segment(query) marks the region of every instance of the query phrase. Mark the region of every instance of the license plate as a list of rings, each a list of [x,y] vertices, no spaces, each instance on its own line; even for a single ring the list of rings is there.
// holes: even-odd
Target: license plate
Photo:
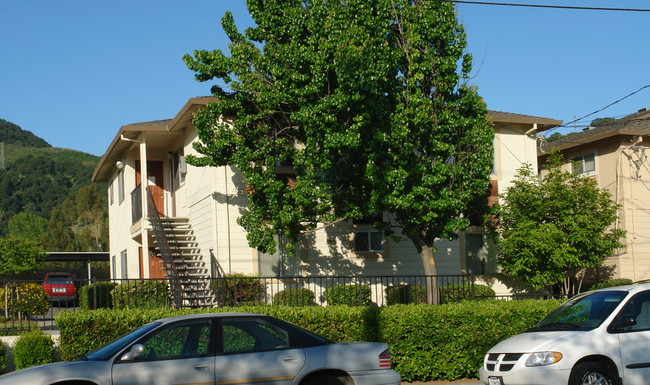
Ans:
[[[488,385],[503,385],[502,380],[500,377],[489,377],[488,380]]]
[[[66,288],[64,287],[54,287],[53,290],[54,293],[66,293]]]

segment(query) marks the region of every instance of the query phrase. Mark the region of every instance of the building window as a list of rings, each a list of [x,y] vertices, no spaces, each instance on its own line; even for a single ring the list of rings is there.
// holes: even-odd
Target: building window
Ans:
[[[113,184],[114,180],[111,180],[109,186],[109,203],[111,206],[114,202],[114,189]]]
[[[495,274],[499,273],[496,247],[491,238],[482,233],[464,233],[465,261],[465,273],[474,275]]]
[[[128,278],[127,261],[127,251],[126,249],[120,252],[121,259],[121,278],[124,279]]]
[[[382,234],[376,230],[355,230],[354,235],[354,252],[384,252],[383,239]]]
[[[183,154],[183,148],[173,153],[173,170],[174,184],[175,188],[177,188],[184,184],[187,171],[187,165],[185,161],[185,158]]]
[[[286,248],[286,238],[280,235],[275,237],[279,245],[276,249],[275,253],[271,254],[258,252],[258,256],[260,276],[269,277],[284,277],[301,276],[302,272],[301,260],[301,246],[299,240],[295,246],[293,256]]]
[[[124,175],[124,170],[123,169],[119,171],[118,176],[118,203],[120,204],[124,201],[125,197]]]
[[[595,163],[595,153],[589,153],[588,154],[584,154],[577,156],[572,159],[572,169],[574,173],[579,174],[584,174],[594,172],[596,168]]]
[[[112,278],[116,279],[116,256],[114,255],[112,256],[111,257],[111,270]]]

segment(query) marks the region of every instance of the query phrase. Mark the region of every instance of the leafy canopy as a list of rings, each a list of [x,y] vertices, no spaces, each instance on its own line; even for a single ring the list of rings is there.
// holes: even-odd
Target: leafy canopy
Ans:
[[[229,54],[219,51],[195,51],[183,59],[199,81],[220,80],[211,90],[219,100],[195,114],[194,121],[200,141],[195,147],[200,155],[188,158],[191,163],[202,166],[235,165],[243,175],[249,192],[249,210],[240,217],[240,224],[247,230],[250,245],[269,252],[276,247],[273,236],[280,231],[295,242],[301,233],[314,228],[317,222],[366,217],[388,211],[400,229],[390,228],[388,222],[377,222],[388,234],[399,230],[413,241],[420,252],[431,249],[435,238],[450,238],[469,224],[466,213],[477,195],[485,194],[492,165],[492,130],[484,102],[467,82],[472,60],[464,51],[467,42],[463,28],[457,22],[454,5],[446,2],[394,0],[307,1],[289,0],[248,0],[248,8],[257,26],[240,33],[229,11],[222,19],[222,26],[230,39]]]
[[[548,171],[540,179],[528,164],[518,170],[514,183],[501,198],[502,204],[499,208],[498,223],[500,254],[499,260],[504,272],[536,288],[549,288],[555,285],[561,285],[563,294],[571,294],[579,290],[584,269],[598,266],[618,248],[624,247],[620,240],[625,236],[625,231],[612,227],[616,220],[619,206],[612,201],[610,192],[599,188],[595,180],[572,172],[562,170],[562,156],[556,151],[549,156],[547,164]]]

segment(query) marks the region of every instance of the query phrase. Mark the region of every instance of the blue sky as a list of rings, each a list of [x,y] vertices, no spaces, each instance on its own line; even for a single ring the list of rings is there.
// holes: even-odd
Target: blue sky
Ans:
[[[189,2],[174,0],[123,0],[103,1],[69,0],[57,1],[24,0],[3,2],[0,6],[0,117],[33,132],[55,146],[102,155],[120,127],[125,124],[173,117],[190,97],[209,94],[210,84],[197,82],[181,60],[182,55],[196,49],[227,49],[227,39],[218,22],[226,10],[231,10],[238,25],[243,29],[252,23],[243,0],[193,0]],[[458,15],[468,34],[469,50],[474,56],[474,76],[472,80],[491,109],[554,118],[567,122],[602,108],[650,83],[650,55],[646,43],[650,23],[650,12],[585,11],[459,4]],[[516,3],[631,8],[650,8],[650,3],[642,0],[499,0]],[[589,118],[627,115],[650,104],[649,88]],[[564,134],[577,128],[571,127],[558,130]]]

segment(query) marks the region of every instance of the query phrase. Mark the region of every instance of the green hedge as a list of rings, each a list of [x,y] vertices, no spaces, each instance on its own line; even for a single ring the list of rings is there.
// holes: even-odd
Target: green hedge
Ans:
[[[148,309],[167,308],[171,306],[170,294],[167,280],[131,280],[116,286],[111,290],[112,306],[116,309]]]
[[[440,288],[441,296],[441,303],[455,303],[465,301],[480,299],[489,299],[495,297],[495,291],[490,287],[485,285],[477,284],[472,285],[468,284],[453,284],[451,285],[447,285]]]
[[[212,280],[210,286],[214,296],[222,306],[233,306],[250,305],[264,302],[262,297],[263,291],[263,286],[260,279],[257,275],[249,275],[241,273],[226,274],[224,277]]]
[[[54,358],[53,339],[49,336],[39,331],[37,332],[32,332],[19,337],[15,344],[13,353],[15,366],[17,370],[34,366],[55,362]]]
[[[339,285],[330,287],[326,289],[324,295],[327,302],[328,306],[333,305],[365,306],[371,305],[371,290],[369,285]]]
[[[315,296],[314,292],[308,289],[300,288],[292,288],[283,290],[277,293],[273,297],[273,305],[298,306],[315,306]]]
[[[605,288],[619,286],[630,285],[634,282],[630,279],[624,278],[621,278],[617,279],[610,279],[594,283],[589,289],[589,290],[593,290]]]
[[[427,303],[427,293],[426,286],[422,285],[398,285],[396,286],[388,286],[385,290],[387,305],[404,304],[408,304]]]
[[[60,343],[63,359],[68,360],[88,351],[95,349],[127,332],[155,319],[172,315],[196,313],[239,311],[267,314],[287,321],[319,334],[333,341],[384,341],[391,347],[393,367],[401,374],[404,381],[452,380],[462,378],[476,378],[484,356],[488,349],[501,340],[528,329],[562,302],[554,300],[537,300],[505,301],[488,300],[477,302],[466,302],[435,306],[427,305],[397,305],[388,307],[360,306],[297,307],[293,306],[251,306],[209,309],[107,310],[68,312],[59,312],[55,318],[60,331]]]
[[[97,302],[97,309],[102,308],[110,308],[112,305],[111,292],[117,285],[117,283],[111,282],[99,282],[97,283],[81,287],[80,305],[83,310],[91,310],[95,309],[95,297]]]

